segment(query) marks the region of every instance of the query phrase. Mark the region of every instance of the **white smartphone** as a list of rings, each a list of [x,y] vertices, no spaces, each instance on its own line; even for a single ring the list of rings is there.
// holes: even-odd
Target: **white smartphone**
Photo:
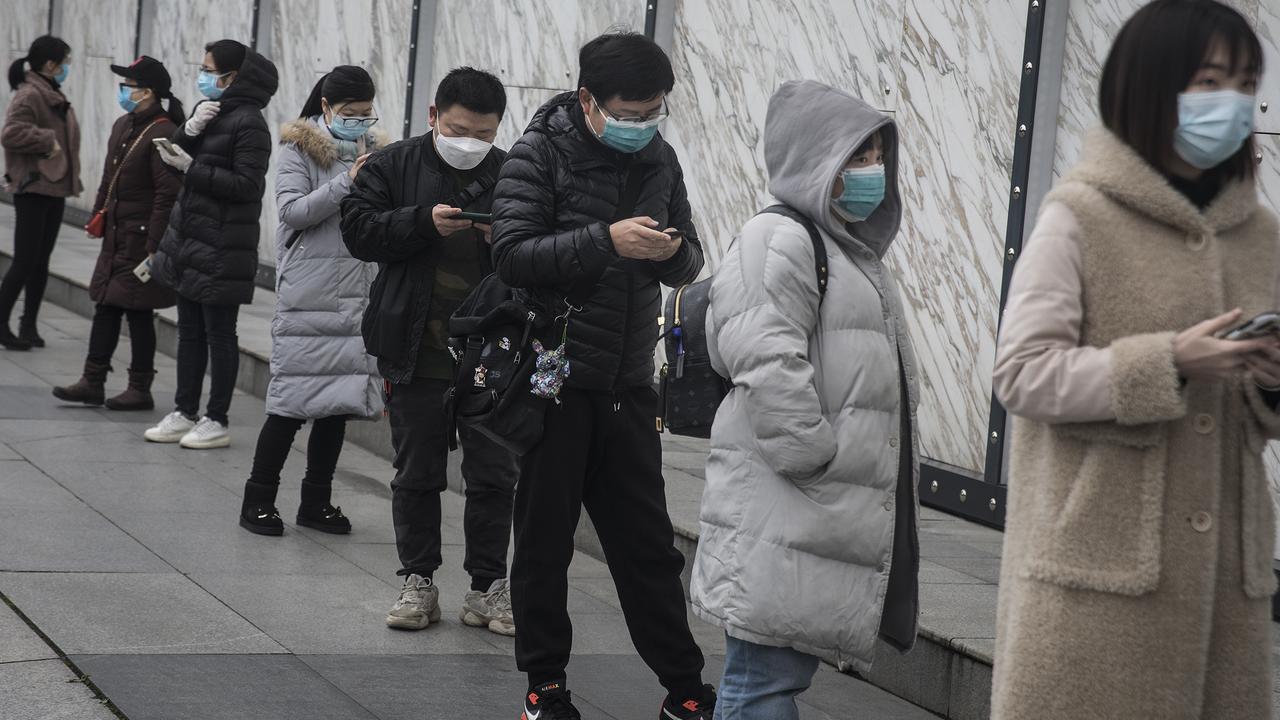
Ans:
[[[166,138],[155,138],[151,140],[155,146],[171,154],[175,152],[171,141]]]
[[[1280,313],[1272,311],[1259,314],[1245,323],[1229,331],[1222,335],[1223,339],[1235,341],[1253,339],[1276,334],[1280,334]]]
[[[151,279],[151,258],[148,257],[133,270],[133,272],[140,282],[145,283],[149,282]]]

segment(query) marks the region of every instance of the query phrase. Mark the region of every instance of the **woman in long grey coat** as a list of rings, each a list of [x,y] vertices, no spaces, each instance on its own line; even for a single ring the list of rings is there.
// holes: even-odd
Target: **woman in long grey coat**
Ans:
[[[735,385],[714,419],[701,515],[700,543],[693,569],[691,594],[694,613],[727,633],[727,657],[715,717],[727,720],[782,720],[798,717],[794,697],[808,687],[821,659],[863,672],[871,666],[878,637],[905,651],[916,639],[918,567],[915,406],[915,364],[895,280],[883,260],[900,227],[901,203],[897,187],[897,134],[892,119],[850,95],[816,82],[786,82],[771,99],[765,126],[765,156],[772,194],[816,224],[829,259],[826,297],[819,290],[814,247],[803,224],[777,214],[760,214],[746,223],[713,280],[708,326],[709,349],[715,369]]]
[[[1232,8],[1209,0],[1159,0],[1144,7],[1122,29],[1103,70],[1100,96],[1103,125],[1087,137],[1082,158],[1048,196],[1012,280],[993,377],[999,399],[1014,413],[1008,510],[999,598],[992,706],[994,720],[1133,720],[1256,720],[1272,717],[1271,596],[1277,586],[1271,569],[1275,526],[1261,454],[1268,439],[1280,436],[1279,394],[1280,348],[1274,332],[1253,341],[1218,337],[1254,315],[1277,309],[1280,233],[1275,216],[1259,205],[1251,133],[1263,51],[1247,20]]]
[[[376,121],[373,112],[374,85],[366,70],[353,66],[338,66],[318,82],[299,118],[283,127],[276,187],[280,223],[277,234],[277,306],[273,326],[272,376],[266,398],[267,419],[260,433],[251,474],[246,486],[239,524],[256,534],[281,535],[284,527],[275,506],[280,474],[297,431],[308,420],[312,421],[297,524],[332,533],[350,533],[350,522],[330,501],[331,484],[349,418],[376,418],[382,411],[382,396],[374,360],[366,352],[360,329],[368,288],[377,268],[352,258],[341,239],[339,210],[356,174],[376,144],[367,131]]]

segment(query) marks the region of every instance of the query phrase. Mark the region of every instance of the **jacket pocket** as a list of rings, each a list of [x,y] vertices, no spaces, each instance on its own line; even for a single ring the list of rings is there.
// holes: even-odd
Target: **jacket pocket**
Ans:
[[[339,309],[338,294],[338,276],[336,264],[330,259],[301,259],[289,262],[281,270],[278,278],[277,299],[279,309],[285,311],[295,310],[305,311],[335,312]]]
[[[1015,520],[1029,539],[1019,573],[1023,577],[1072,588],[1135,596],[1155,591],[1160,579],[1165,485],[1166,446],[1149,429],[1143,437],[1157,440],[1149,444],[1136,444],[1131,437],[1095,435],[1092,440],[1079,439],[1081,428],[1039,425],[1039,440],[1015,447],[1016,491],[1023,496],[1018,504],[1031,510]],[[1026,457],[1027,451],[1038,452],[1038,457]]]

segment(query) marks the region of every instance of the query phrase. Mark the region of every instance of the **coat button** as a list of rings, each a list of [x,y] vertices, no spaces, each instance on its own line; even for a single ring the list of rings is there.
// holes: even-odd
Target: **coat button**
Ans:
[[[1203,435],[1207,435],[1213,432],[1215,424],[1214,418],[1210,415],[1202,413],[1196,416],[1194,420],[1194,428],[1196,432]]]
[[[1208,241],[1207,236],[1201,235],[1190,237],[1186,240],[1186,245],[1188,249],[1198,252],[1203,250],[1206,246]]]
[[[895,437],[889,439],[889,444],[891,448],[897,448],[898,446],[898,439]]]
[[[1204,511],[1200,511],[1191,516],[1191,526],[1196,532],[1203,533],[1207,533],[1213,526],[1213,520],[1210,514]]]

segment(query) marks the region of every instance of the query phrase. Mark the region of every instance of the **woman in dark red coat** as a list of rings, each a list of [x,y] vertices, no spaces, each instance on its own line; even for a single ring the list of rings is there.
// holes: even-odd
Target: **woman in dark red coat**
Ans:
[[[105,210],[102,247],[90,285],[90,297],[97,303],[83,377],[71,386],[54,388],[53,394],[59,399],[91,405],[104,405],[104,385],[124,318],[128,319],[132,349],[128,388],[121,395],[105,400],[106,407],[116,410],[150,410],[155,406],[150,392],[153,377],[156,346],[154,310],[175,305],[174,292],[149,279],[149,261],[168,225],[169,216],[182,185],[181,176],[161,161],[152,139],[169,137],[185,119],[181,104],[170,92],[171,78],[162,63],[144,55],[127,67],[112,65],[112,71],[124,78],[118,89],[118,101],[127,112],[112,127],[104,171],[95,206],[95,212]],[[160,102],[168,100],[167,112]]]

